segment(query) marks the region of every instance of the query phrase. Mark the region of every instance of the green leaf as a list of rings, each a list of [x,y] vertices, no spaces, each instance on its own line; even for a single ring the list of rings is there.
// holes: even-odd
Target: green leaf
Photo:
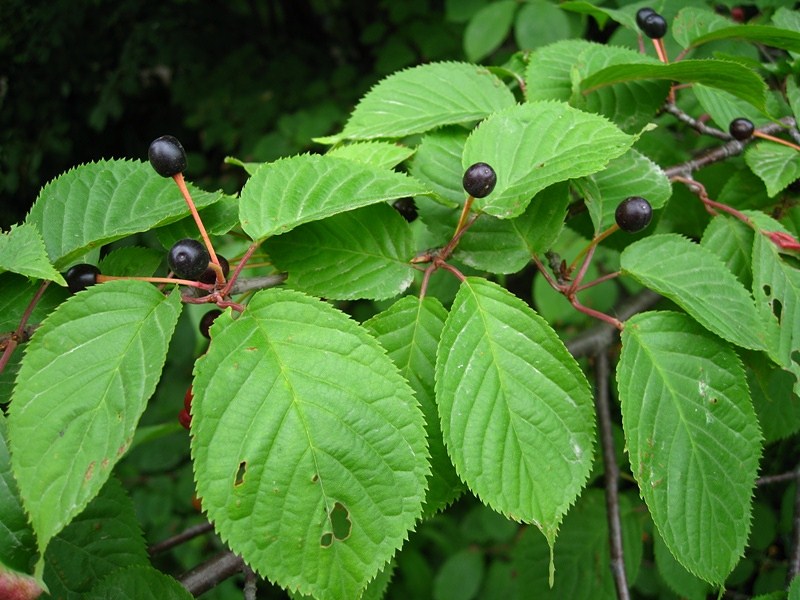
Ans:
[[[553,585],[549,585],[546,565],[549,551],[543,540],[530,528],[522,533],[516,546],[512,551],[512,561],[520,589],[525,590],[525,597],[546,600],[593,600],[616,597],[615,586],[610,565],[611,561],[605,499],[601,489],[587,489],[564,519],[554,551],[555,577]],[[628,581],[636,580],[643,554],[643,521],[639,502],[633,503],[628,495],[620,495],[619,501],[625,569]]]
[[[756,144],[752,144],[745,152],[745,161],[752,171],[763,180],[767,188],[767,192],[770,197],[774,197],[791,183],[800,177],[800,153],[795,149],[777,143],[766,141],[762,141]]]
[[[659,534],[656,528],[653,533],[654,558],[658,572],[667,587],[686,600],[706,600],[711,591],[709,584],[686,570],[674,557]]]
[[[633,474],[661,536],[672,553],[687,570],[712,584],[722,584],[743,553],[750,526],[750,508],[761,449],[761,436],[750,399],[745,375],[739,359],[728,345],[708,333],[688,317],[679,313],[645,312],[628,319],[622,334],[622,349],[617,375],[625,436]]]
[[[623,131],[636,133],[651,120],[666,99],[669,89],[669,82],[655,80],[625,81],[613,86],[598,89],[588,96],[581,96],[577,82],[611,65],[636,63],[657,64],[655,59],[625,47],[610,46],[582,40],[571,39],[555,43],[540,49],[533,53],[526,69],[526,96],[529,101],[544,100],[557,100],[568,101],[578,108],[603,115],[615,122]]]
[[[662,169],[648,158],[632,148],[625,154],[611,161],[605,169],[589,176],[595,185],[586,190],[585,202],[595,228],[595,233],[599,233],[615,223],[615,211],[620,202],[631,196],[640,196],[646,198],[654,210],[664,206],[672,193],[671,184]]]
[[[396,138],[427,131],[444,125],[472,123],[515,103],[514,97],[502,81],[485,68],[473,64],[453,62],[439,62],[426,64],[394,73],[380,82],[365,95],[356,107],[339,138],[367,139],[392,137]]]
[[[283,587],[326,599],[354,598],[392,557],[421,513],[429,467],[423,418],[410,388],[380,345],[352,320],[328,304],[291,290],[273,289],[256,292],[242,315],[233,320],[228,312],[215,320],[209,352],[196,362],[192,411],[192,452],[198,495],[221,537],[255,569]]]
[[[722,29],[717,29],[711,32],[691,40],[691,46],[696,47],[709,42],[720,40],[740,40],[773,47],[795,52],[800,52],[800,33],[768,25],[736,25]]]
[[[82,597],[86,600],[191,600],[193,597],[178,581],[150,566],[136,566],[115,571],[94,586],[90,592]]]
[[[754,71],[737,63],[713,59],[704,60],[694,59],[668,64],[659,63],[647,64],[621,64],[608,67],[592,74],[581,82],[582,93],[586,95],[604,87],[625,82],[654,79],[674,81],[684,83],[699,83],[728,92],[744,100],[765,113],[766,109],[766,84]]]
[[[703,110],[709,114],[716,125],[723,131],[727,131],[731,121],[737,118],[749,118],[756,126],[767,121],[766,115],[747,102],[727,92],[695,83],[691,88]]]
[[[58,271],[51,265],[41,236],[34,225],[26,223],[19,225],[12,225],[8,233],[0,233],[0,273],[8,271],[34,278],[54,281],[60,285],[66,286],[66,282]]]
[[[433,190],[435,197],[443,199],[442,203],[449,208],[456,208],[463,205],[466,195],[462,185],[463,170],[461,159],[468,132],[462,128],[451,127],[435,131],[425,135],[422,139],[413,158],[409,167],[410,174],[424,183],[429,189]]]
[[[759,420],[766,444],[789,437],[800,429],[800,403],[794,392],[795,377],[789,372],[774,364],[762,353],[751,352],[745,355],[743,359],[747,367],[747,374],[754,407]]]
[[[305,224],[286,234],[271,238],[263,245],[278,270],[288,272],[287,284],[291,287],[315,295],[332,299],[355,299],[360,298],[383,299],[398,295],[413,282],[415,271],[409,261],[414,255],[413,235],[407,221],[389,205],[378,204],[335,215],[327,219]]]
[[[726,215],[719,215],[712,219],[703,234],[700,244],[717,255],[746,288],[750,289],[752,278],[751,257],[754,238],[753,229],[739,220]]]
[[[14,469],[24,503],[37,536],[40,551],[44,551],[51,539],[79,514],[105,483],[113,467],[125,452],[132,438],[139,418],[160,377],[170,339],[180,312],[180,298],[176,292],[166,297],[151,284],[135,281],[114,281],[91,287],[71,297],[44,321],[27,348],[10,405],[8,427]]]
[[[433,600],[469,600],[476,597],[480,589],[484,574],[484,558],[477,548],[465,548],[450,555],[446,558],[434,580],[433,595]]]
[[[414,153],[414,149],[394,143],[381,141],[368,141],[341,145],[333,148],[327,152],[327,156],[333,156],[347,159],[385,169],[391,169],[411,157]]]
[[[581,1],[567,1],[560,3],[559,7],[565,10],[589,15],[596,19],[599,25],[602,29],[609,18],[631,29],[636,27],[635,18],[632,10],[617,10],[601,6],[597,6],[589,2]]]
[[[483,279],[470,277],[463,282],[454,301],[439,344],[436,369],[436,391],[445,442],[458,474],[486,504],[512,519],[535,524],[553,546],[560,522],[586,482],[591,467],[594,438],[593,404],[588,384],[579,367],[550,326],[522,301],[498,285]]]
[[[98,267],[103,274],[118,276],[134,276],[152,277],[164,260],[164,253],[152,248],[133,246],[125,246],[111,251],[100,260]]]
[[[131,234],[145,231],[179,220],[190,213],[176,184],[156,174],[148,164],[137,161],[113,160],[87,164],[75,168],[63,174],[42,188],[36,201],[26,219],[26,223],[34,224],[42,235],[50,259],[59,270],[90,250]],[[189,185],[195,203],[199,208],[212,204],[221,198],[221,194],[203,192]]]
[[[627,151],[635,140],[602,117],[580,111],[560,102],[535,102],[516,106],[491,116],[480,124],[467,139],[462,159],[463,168],[477,162],[485,162],[493,166],[497,174],[497,183],[494,191],[487,196],[476,200],[476,206],[482,211],[500,218],[511,218],[522,214],[534,195],[554,183],[588,175],[600,170],[611,160]]]
[[[756,305],[763,322],[768,324],[775,339],[770,351],[770,357],[796,377],[794,384],[795,394],[800,394],[800,270],[790,265],[780,257],[776,247],[769,239],[759,233],[754,238],[752,261],[753,275],[753,293]]]
[[[692,45],[694,40],[701,38],[705,35],[714,31],[738,27],[732,23],[730,19],[705,8],[693,7],[689,6],[681,9],[675,17],[671,27],[671,31],[674,38],[684,49]]]
[[[573,25],[579,23],[579,18],[563,11],[560,6],[545,0],[526,0],[521,6],[514,22],[514,38],[520,50],[531,50],[569,37],[573,35],[579,36],[581,31],[574,31]]]
[[[118,480],[113,477],[107,481],[98,494],[81,513],[52,540],[45,555],[44,580],[52,596],[66,600],[80,600],[102,578],[118,569],[134,566],[149,566],[149,561],[145,541],[138,523],[132,501]]]
[[[421,407],[425,419],[432,469],[426,500],[426,514],[430,515],[450,504],[460,493],[463,487],[445,450],[434,393],[436,352],[447,313],[438,300],[428,297],[421,300],[411,295],[399,300],[387,310],[382,312],[365,322],[364,326],[386,350],[390,357],[411,386]]]
[[[231,231],[239,222],[239,211],[238,198],[225,195],[220,201],[199,211],[200,216],[208,234],[212,236],[221,236]],[[179,220],[154,230],[160,244],[166,248],[170,248],[175,242],[186,238],[201,239],[198,227],[193,217],[189,215]]]
[[[30,573],[37,551],[36,542],[33,531],[28,523],[19,493],[18,487],[12,472],[11,461],[7,441],[7,432],[6,419],[0,412],[0,567],[5,567],[23,573]]]
[[[402,197],[425,194],[427,190],[417,181],[403,174],[357,163],[348,159],[317,155],[301,155],[265,164],[247,181],[240,194],[240,216],[242,228],[253,240],[262,240],[270,236],[285,233],[301,224],[323,219],[345,211]]]
[[[726,267],[722,260],[705,247],[694,243],[676,234],[662,234],[647,237],[627,247],[621,255],[622,272],[632,276],[644,285],[668,298],[680,306],[706,328],[724,339],[741,347],[758,350],[767,348],[767,340],[752,298],[742,284]]]
[[[509,34],[518,6],[517,2],[513,0],[502,0],[484,6],[474,14],[468,23],[464,31],[464,49],[467,59],[472,62],[479,61],[490,54],[499,47]]]

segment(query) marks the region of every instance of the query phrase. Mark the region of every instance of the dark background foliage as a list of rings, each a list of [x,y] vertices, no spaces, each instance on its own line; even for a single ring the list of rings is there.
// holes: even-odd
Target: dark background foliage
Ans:
[[[262,161],[315,148],[309,138],[330,133],[340,127],[356,100],[376,81],[395,70],[424,61],[462,58],[461,39],[463,25],[446,21],[444,3],[433,0],[390,1],[241,0],[221,1],[191,0],[105,0],[32,2],[5,0],[0,3],[0,196],[0,227],[21,221],[43,184],[74,165],[103,158],[145,158],[149,141],[166,132],[180,137],[190,154],[188,176],[200,185],[235,192],[243,182],[242,170],[224,165],[225,156]]]

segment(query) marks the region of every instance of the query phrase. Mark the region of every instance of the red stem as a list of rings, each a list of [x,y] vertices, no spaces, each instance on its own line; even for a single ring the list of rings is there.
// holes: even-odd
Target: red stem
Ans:
[[[209,254],[210,260],[219,268],[218,272],[215,268],[218,284],[221,285],[225,284],[225,280],[222,274],[222,270],[218,259],[212,244],[202,221],[189,192],[182,173],[178,173],[172,177],[179,188],[197,226]]]
[[[50,283],[48,280],[43,281],[26,308],[15,331],[12,334],[0,360],[0,373],[2,373],[19,341],[23,337],[25,327],[34,310]]]

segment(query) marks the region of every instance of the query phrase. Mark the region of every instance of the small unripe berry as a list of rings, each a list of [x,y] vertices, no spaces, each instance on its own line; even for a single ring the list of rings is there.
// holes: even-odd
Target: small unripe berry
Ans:
[[[196,240],[189,238],[176,242],[170,250],[168,256],[168,265],[175,275],[182,279],[195,280],[207,270],[210,260],[209,255],[204,245]]]
[[[483,198],[490,194],[496,185],[497,179],[494,169],[486,163],[479,162],[468,167],[463,176],[462,182],[463,187],[468,194],[474,198]]]
[[[184,399],[184,408],[187,412],[190,411],[193,398],[193,388],[190,386],[185,394]]]
[[[646,199],[637,196],[633,196],[625,199],[618,205],[615,214],[615,219],[617,224],[622,230],[630,233],[634,233],[642,230],[648,226],[652,218],[652,208],[650,204]]]
[[[192,418],[190,414],[186,409],[182,409],[178,414],[178,419],[180,423],[185,429],[189,430],[190,428]]]
[[[735,118],[729,125],[729,132],[732,137],[737,140],[742,141],[746,140],[751,137],[754,131],[754,124],[749,119],[743,118]]]
[[[165,135],[158,138],[151,143],[149,147],[148,154],[149,162],[156,172],[163,177],[171,177],[184,171],[187,165],[186,155],[183,147],[177,138],[169,135]]]
[[[74,294],[85,289],[89,286],[94,285],[97,281],[97,276],[101,274],[99,268],[94,265],[88,264],[76,264],[69,269],[64,275],[69,291]]]

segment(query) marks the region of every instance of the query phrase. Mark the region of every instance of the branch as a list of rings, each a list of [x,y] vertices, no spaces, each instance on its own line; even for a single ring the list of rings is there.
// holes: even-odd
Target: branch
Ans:
[[[692,172],[696,171],[715,163],[737,155],[741,154],[747,142],[741,142],[737,140],[731,140],[726,143],[710,150],[693,159],[681,164],[670,167],[664,170],[667,177],[671,179],[676,176],[690,177]],[[756,130],[769,135],[785,131],[787,126],[791,128],[795,127],[795,120],[789,117],[785,117],[778,123],[770,123]]]
[[[596,384],[595,401],[599,426],[604,466],[605,488],[610,550],[610,564],[617,591],[617,597],[621,600],[630,600],[630,596],[625,569],[618,491],[619,479],[619,468],[616,462],[609,398],[609,361],[606,349],[597,353],[595,357],[595,378]]]
[[[730,140],[730,136],[727,132],[708,126],[704,123],[692,117],[687,113],[682,110],[672,102],[668,102],[663,105],[663,110],[677,118],[680,121],[690,126],[701,134],[713,136],[726,141]]]
[[[617,328],[604,322],[585,331],[566,343],[566,347],[575,358],[593,356],[606,349],[613,343],[618,333]],[[623,322],[635,314],[651,308],[660,300],[661,296],[649,290],[644,290],[638,294],[623,301],[616,309],[617,318]]]
[[[255,277],[237,280],[230,290],[230,295],[238,295],[249,291],[275,287],[283,283],[288,278],[286,273],[272,275]]]
[[[245,566],[244,561],[230,551],[226,551],[208,560],[180,577],[179,582],[195,597],[200,595],[213,588],[226,579],[242,571]]]
[[[148,553],[153,556],[166,551],[183,543],[213,530],[213,525],[209,522],[196,525],[190,527],[178,534],[153,545],[148,548]]]
[[[794,508],[792,536],[790,546],[790,556],[785,584],[789,585],[794,578],[800,573],[800,477],[796,478],[796,486]],[[795,474],[800,475],[800,466]]]

